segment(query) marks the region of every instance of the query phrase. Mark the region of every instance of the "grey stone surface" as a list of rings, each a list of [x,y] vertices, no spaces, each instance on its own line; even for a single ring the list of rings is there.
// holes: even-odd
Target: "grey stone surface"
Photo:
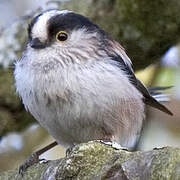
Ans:
[[[34,165],[28,169],[22,178],[18,173],[18,170],[8,171],[0,174],[0,179],[6,179],[11,180],[15,179],[22,180],[20,179],[47,180],[53,179],[64,180],[68,179],[77,180],[85,179],[89,180],[93,179],[98,180],[137,180],[176,180],[180,179],[180,149],[178,148],[167,147],[150,151],[144,152],[139,151],[133,152],[129,152],[125,150],[118,150],[114,149],[110,146],[101,143],[95,142],[88,142],[90,143],[81,144],[74,147],[67,157],[58,160],[52,161],[48,161],[47,163],[39,164]]]

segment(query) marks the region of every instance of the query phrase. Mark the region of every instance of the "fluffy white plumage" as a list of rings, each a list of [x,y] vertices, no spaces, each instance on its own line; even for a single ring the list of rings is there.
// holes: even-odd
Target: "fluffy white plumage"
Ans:
[[[55,138],[58,143],[68,147],[74,144],[99,139],[115,142],[126,148],[132,148],[135,146],[140,134],[144,117],[144,108],[143,95],[133,84],[129,76],[132,76],[131,62],[124,50],[119,44],[111,39],[99,28],[83,17],[68,11],[57,11],[53,10],[44,13],[36,19],[33,25],[28,29],[32,40],[37,37],[40,43],[46,43],[45,46],[38,45],[37,47],[31,47],[29,42],[20,60],[16,63],[14,72],[15,78],[16,88],[26,108],[49,133]],[[68,36],[67,40],[60,42],[56,40],[54,32],[62,30],[67,32]],[[148,95],[145,90],[144,86],[137,81],[137,85],[144,88],[143,91]]]
[[[74,143],[84,142],[95,139],[103,139],[106,134],[102,129],[103,127],[110,134],[112,133],[113,140],[125,147],[133,147],[138,139],[141,129],[144,116],[144,105],[142,102],[142,95],[130,83],[126,75],[115,66],[111,65],[107,62],[100,62],[85,64],[83,68],[78,65],[73,65],[69,67],[62,67],[60,62],[56,62],[54,65],[54,69],[47,73],[46,65],[53,59],[48,59],[52,56],[46,52],[27,54],[26,59],[19,60],[16,64],[15,76],[17,91],[20,95],[27,110],[29,110],[32,114],[49,133],[56,139],[58,143],[66,146],[70,146]],[[56,57],[55,53],[52,54]]]

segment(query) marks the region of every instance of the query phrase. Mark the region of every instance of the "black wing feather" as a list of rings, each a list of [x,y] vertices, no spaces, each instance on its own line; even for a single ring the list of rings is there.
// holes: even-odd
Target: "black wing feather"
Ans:
[[[140,92],[142,93],[143,97],[143,99],[144,103],[148,105],[158,109],[170,115],[172,115],[174,114],[163,105],[160,103],[154,98],[153,98],[147,89],[141,82],[141,81],[137,79],[133,72],[131,67],[129,67],[129,65],[125,63],[123,59],[122,60],[121,56],[117,55],[118,56],[111,57],[111,59],[119,63],[119,67],[123,70],[124,70],[126,74],[127,74],[130,81],[139,91]]]

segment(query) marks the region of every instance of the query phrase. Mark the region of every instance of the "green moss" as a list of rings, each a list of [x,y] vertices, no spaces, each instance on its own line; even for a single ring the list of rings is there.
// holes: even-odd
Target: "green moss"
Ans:
[[[75,147],[72,152],[63,162],[64,166],[59,169],[59,176],[63,179],[62,177],[71,178],[75,176],[80,179],[83,177],[85,178],[87,175],[90,176],[97,173],[101,168],[104,163],[108,161],[112,158],[113,150],[111,147],[102,148],[105,146],[100,143],[96,143],[90,142],[86,144],[82,144]],[[63,173],[63,174],[61,173],[62,171]]]
[[[101,143],[95,142],[87,142],[89,143],[80,144],[74,147],[67,157],[59,160],[54,161],[50,161],[44,164],[37,164],[31,167],[25,172],[24,177],[26,179],[44,179],[49,179],[47,178],[62,180],[78,180],[85,179],[89,180],[94,179],[98,180],[121,179],[128,179],[135,180],[144,179],[160,180],[158,179],[167,180],[180,180],[180,149],[176,148],[172,148],[168,147],[150,151],[144,152],[139,151],[137,152],[130,152],[123,150],[118,150],[114,149],[110,146]],[[5,173],[0,174],[0,179],[17,179],[15,178],[21,179],[21,177],[17,174],[17,170],[9,171]]]
[[[180,152],[178,148],[164,148],[164,149],[155,155],[153,159],[152,164],[151,172],[152,180],[162,179],[163,180],[175,180],[171,177],[176,177],[176,179],[180,178],[180,169],[179,170],[177,169],[180,168],[180,157]],[[177,168],[175,167],[179,167]]]
[[[41,164],[37,164],[28,169],[27,170],[25,175],[23,175],[23,176],[18,173],[18,169],[9,171],[7,172],[9,173],[5,172],[1,173],[0,180],[5,180],[3,179],[9,180],[13,179],[18,180],[22,180],[26,179],[31,180],[40,180],[42,176],[42,174],[47,168],[49,164],[50,166],[50,162],[48,165],[48,163],[45,163]],[[38,172],[37,174],[37,170],[38,168]]]

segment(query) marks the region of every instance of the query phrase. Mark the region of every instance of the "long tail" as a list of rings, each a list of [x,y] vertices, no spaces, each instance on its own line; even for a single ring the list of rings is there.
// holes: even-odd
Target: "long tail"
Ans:
[[[165,102],[170,101],[169,95],[167,94],[163,94],[162,91],[168,89],[172,87],[172,86],[168,87],[158,87],[148,88],[148,90],[149,94],[154,98],[148,98],[148,101],[146,101],[146,105],[147,104],[156,108],[165,112],[170,115],[173,115],[173,113],[167,109],[164,105],[160,104],[160,102]]]
[[[169,102],[170,100],[170,95],[169,94],[165,94],[161,91],[165,91],[164,90],[172,88],[174,86],[170,86],[166,87],[156,87],[148,88],[148,90],[151,95],[152,97],[153,95],[153,99],[154,98],[159,102]]]
[[[156,94],[156,97],[160,97],[160,93],[162,93],[158,91],[163,90],[170,88],[171,87],[159,87],[149,88],[149,91],[142,83],[142,82],[137,79],[136,80],[134,84],[139,91],[143,94],[143,97],[144,103],[155,108],[159,109],[159,110],[164,112],[170,115],[173,115],[173,113],[167,108],[157,100],[153,97],[153,95],[155,96]]]

